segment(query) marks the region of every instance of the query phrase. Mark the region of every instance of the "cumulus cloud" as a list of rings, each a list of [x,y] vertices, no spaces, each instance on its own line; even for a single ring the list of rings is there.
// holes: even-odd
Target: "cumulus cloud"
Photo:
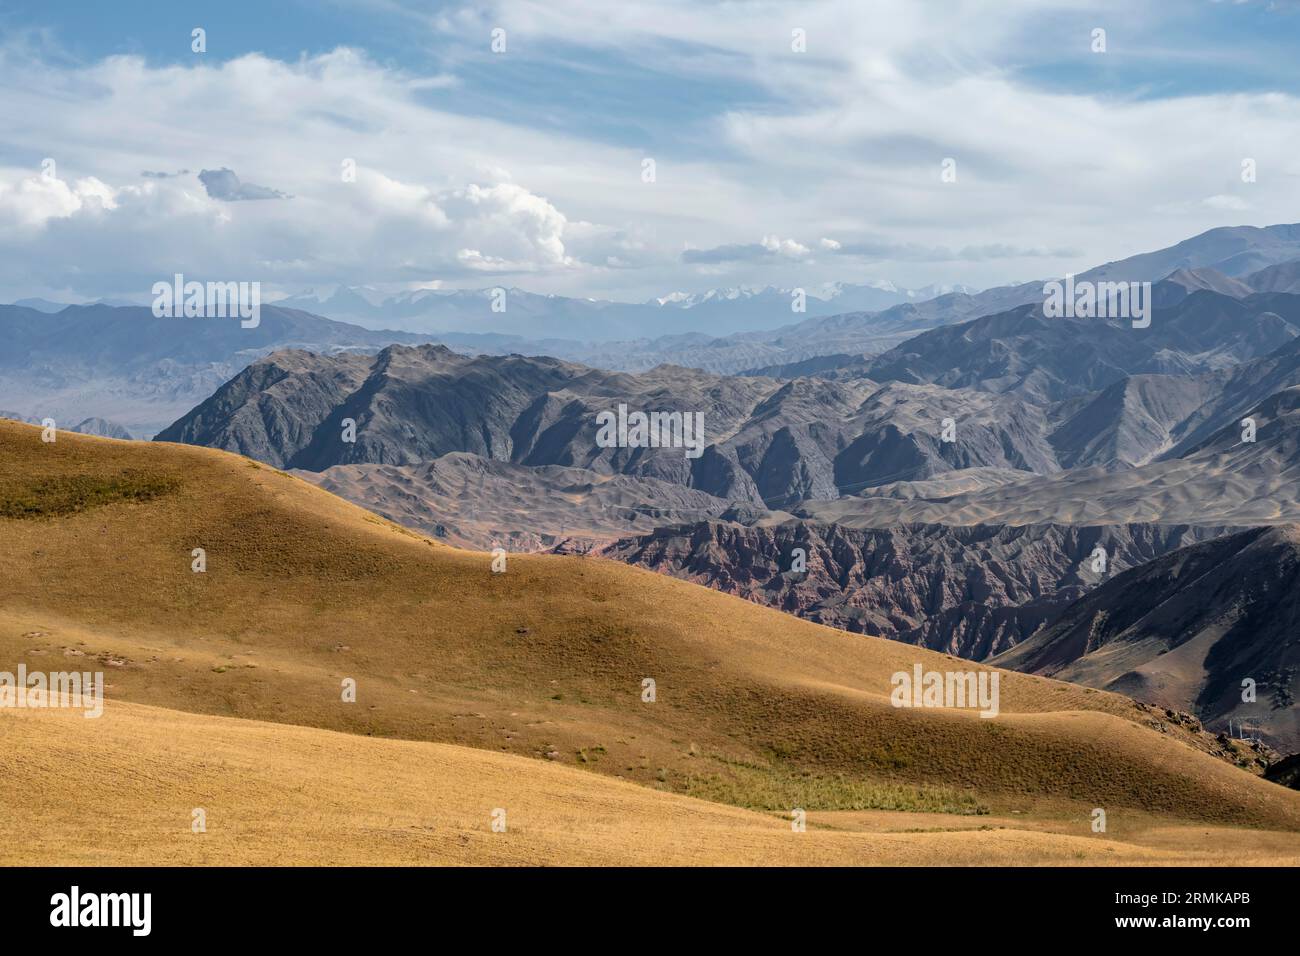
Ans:
[[[175,270],[222,279],[255,280],[287,289],[333,281],[431,284],[438,274],[468,278],[480,274],[530,273],[579,267],[582,262],[565,248],[566,217],[549,202],[515,183],[472,184],[441,191],[364,169],[327,202],[318,196],[304,201],[299,215],[246,215],[232,209],[227,198],[189,180],[171,177],[113,187],[91,176],[71,181],[36,173],[7,181],[0,171],[0,223],[13,228],[0,235],[0,281],[17,278],[20,269],[51,288],[65,287],[83,294],[134,295]]]
[[[886,274],[904,281],[990,283],[1031,274],[1058,274],[1165,245],[1241,218],[1223,214],[1251,210],[1254,225],[1293,219],[1300,202],[1300,174],[1289,132],[1300,119],[1300,98],[1233,82],[1259,72],[1261,55],[1271,68],[1290,69],[1284,46],[1233,47],[1211,26],[1199,34],[1160,5],[1117,0],[1006,0],[992,17],[985,2],[884,0],[872,4],[764,2],[761,15],[736,17],[730,8],[673,0],[626,0],[597,27],[575,31],[583,0],[492,0],[437,19],[443,37],[492,23],[510,23],[517,50],[548,50],[564,42],[637,69],[745,90],[720,104],[713,123],[701,131],[719,144],[731,182],[708,205],[733,236],[738,228],[827,237],[815,247],[839,255],[798,259],[801,280],[809,270],[826,279],[853,256],[881,264]],[[681,262],[766,280],[781,263],[754,244],[692,238]],[[1250,195],[1201,202],[1237,177],[1241,156],[1256,157],[1273,174],[1250,185]],[[1187,63],[1212,60],[1225,71],[1220,92],[1184,82]],[[1110,24],[1111,54],[1096,56],[1078,16]],[[888,238],[840,251],[832,244],[871,230]],[[787,24],[805,29],[807,50],[792,55]],[[940,178],[943,159],[955,159],[956,181]],[[1142,78],[1127,87],[1121,80],[1140,59]],[[1283,32],[1294,24],[1279,15],[1272,27]],[[1158,93],[1151,92],[1150,76],[1161,76]]]
[[[288,291],[337,283],[470,285],[513,274],[533,290],[643,300],[725,272],[728,283],[814,286],[835,280],[984,285],[1032,275],[1057,275],[1164,245],[1218,225],[1294,219],[1300,192],[1293,131],[1300,122],[1300,100],[1288,93],[1226,92],[1137,97],[1111,90],[1076,21],[1083,0],[1007,0],[993,17],[981,2],[885,0],[870,5],[764,2],[761,16],[737,17],[728,6],[636,0],[613,5],[595,22],[580,0],[489,0],[428,15],[411,5],[409,27],[438,40],[439,61],[426,77],[345,49],[283,61],[257,53],[163,65],[131,55],[86,62],[0,55],[0,115],[9,166],[0,175],[0,289],[13,296],[37,293],[34,280],[96,296],[122,295],[176,268],[278,284]],[[1114,19],[1112,67],[1146,30],[1145,68],[1157,75],[1166,47],[1152,46],[1165,13],[1153,5],[1131,18],[1132,0],[1098,0],[1088,5]],[[501,69],[532,77],[565,67],[599,76],[568,115],[550,88],[501,92]],[[657,75],[705,97],[680,115],[661,98],[629,97]],[[511,53],[489,60],[483,26],[508,24]],[[787,23],[806,29],[807,52],[792,54]],[[1258,160],[1258,182],[1239,182],[1241,158]],[[1042,68],[1063,64],[1066,81],[1041,83]],[[53,156],[61,175],[39,180],[41,158]],[[645,156],[656,158],[656,182],[640,179]],[[516,110],[482,108],[494,95],[517,103]],[[941,179],[941,162],[955,158],[956,181]],[[293,195],[293,201],[237,201]]]
[[[472,184],[445,197],[443,202],[452,217],[462,224],[459,235],[465,241],[479,247],[491,243],[497,252],[487,257],[477,248],[462,248],[457,251],[457,259],[472,268],[494,271],[524,271],[551,266],[570,266],[577,263],[566,252],[563,239],[567,222],[565,216],[548,201],[513,183],[502,183],[488,187]]]
[[[10,182],[0,181],[0,221],[12,227],[38,228],[53,219],[67,219],[79,213],[94,215],[117,207],[115,191],[95,177],[86,177],[70,182],[42,173],[18,178]]]
[[[114,57],[76,72],[48,66],[51,76],[84,88],[85,95],[61,100],[60,123],[51,126],[45,104],[0,68],[0,85],[15,95],[0,98],[0,119],[13,143],[29,143],[33,156],[57,155],[59,176],[45,176],[38,170],[0,167],[0,222],[21,227],[28,234],[0,233],[0,286],[15,297],[35,288],[61,288],[90,297],[130,295],[173,271],[252,280],[289,292],[331,284],[481,283],[484,275],[520,274],[539,278],[628,268],[646,257],[634,216],[617,225],[569,220],[563,205],[592,192],[569,178],[571,171],[599,183],[608,158],[551,136],[510,131],[495,122],[440,113],[411,99],[450,84],[416,82],[346,49],[289,65],[253,54],[210,68],[152,68],[136,58]],[[189,110],[206,116],[201,128],[174,123]],[[100,98],[129,101],[111,120]],[[561,202],[531,184],[535,180],[560,186]],[[196,178],[183,173],[215,155],[226,162],[208,164]],[[239,129],[214,145],[207,129]],[[512,141],[519,151],[493,149],[491,143]],[[314,121],[295,126],[291,118],[311,114]],[[290,196],[293,202],[240,201]],[[640,171],[628,156],[629,181]],[[430,124],[445,134],[430,141]]]

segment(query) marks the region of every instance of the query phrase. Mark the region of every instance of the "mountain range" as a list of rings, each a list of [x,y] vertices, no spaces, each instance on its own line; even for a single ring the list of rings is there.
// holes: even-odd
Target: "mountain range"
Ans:
[[[912,301],[924,301],[961,289],[943,288],[900,289],[887,282],[863,284],[837,283],[813,289],[763,288],[721,288],[699,293],[674,292],[639,304],[531,293],[518,288],[426,289],[387,294],[369,288],[343,287],[302,293],[277,301],[278,305],[323,314],[373,328],[395,328],[428,334],[458,333],[468,335],[479,334],[490,317],[494,333],[535,341],[547,339],[596,342],[639,338],[652,328],[664,336],[696,333],[704,327],[725,334],[765,329],[788,323],[798,297],[806,314],[816,316],[858,311],[878,311]]]
[[[0,322],[13,346],[0,357],[0,403],[29,418],[104,418],[147,438],[199,402],[253,360],[278,349],[376,351],[386,345],[438,341],[461,353],[547,355],[608,370],[644,371],[665,363],[731,375],[747,370],[774,376],[861,377],[867,363],[896,364],[905,358],[890,351],[921,332],[1043,301],[1041,281],[974,292],[962,288],[901,290],[887,284],[841,284],[809,292],[806,317],[792,323],[790,290],[718,290],[695,296],[671,295],[646,303],[610,303],[506,290],[506,313],[492,312],[492,290],[425,290],[392,297],[361,289],[297,296],[265,307],[258,329],[234,329],[215,321],[155,319],[146,308],[111,302],[69,307],[38,298],[0,308]],[[1289,260],[1300,259],[1299,226],[1217,228],[1169,248],[1112,263],[1082,273],[1078,279],[1165,280],[1156,304],[1166,307],[1197,288],[1231,298],[1300,291],[1300,270]],[[367,327],[378,324],[396,328],[431,309],[450,318],[416,332]],[[940,340],[930,340],[914,374],[937,376],[929,362],[946,348]],[[1157,354],[1147,360],[1154,370],[1166,370]],[[1257,276],[1240,270],[1258,264]],[[1202,366],[1216,357],[1195,356]]]
[[[375,354],[277,353],[256,361],[158,436],[246,453],[280,467],[320,471],[339,464],[412,465],[455,451],[526,465],[552,465],[664,479],[733,501],[782,510],[802,501],[833,501],[866,488],[974,469],[1049,475],[1067,468],[1121,470],[1169,456],[1227,425],[1272,392],[1300,384],[1300,296],[1270,293],[1239,300],[1203,289],[1156,313],[1150,330],[1090,319],[1048,319],[1026,307],[923,334],[864,368],[861,376],[778,378],[726,376],[669,366],[638,374],[600,370],[551,358],[465,356],[438,345],[388,347]],[[690,460],[677,448],[598,448],[594,416],[620,403],[647,411],[697,410],[703,412],[707,439],[702,456]],[[345,418],[359,426],[355,443],[342,440]],[[960,378],[923,369],[963,368]],[[952,422],[952,441],[944,440],[944,420]],[[1177,371],[1152,373],[1152,365]]]
[[[740,375],[669,365],[633,372],[545,356],[477,354],[269,306],[253,341],[235,325],[154,320],[142,333],[139,313],[105,307],[46,314],[20,309],[16,342],[51,373],[94,381],[100,367],[164,383],[167,364],[227,356],[210,374],[227,378],[158,434],[157,439],[225,449],[292,472],[437,540],[470,547],[599,555],[691,580],[833,626],[980,660],[1047,634],[1107,582],[1194,547],[1265,525],[1283,528],[1300,520],[1294,477],[1300,462],[1300,297],[1289,283],[1297,268],[1275,260],[1296,242],[1296,226],[1215,231],[1159,253],[1101,266],[1083,275],[1118,280],[1174,266],[1153,284],[1151,325],[1136,329],[1125,319],[1048,317],[1039,285],[948,295],[871,314],[809,318],[803,332],[842,344],[867,330],[903,339],[875,356],[841,352]],[[599,440],[598,416],[621,409],[703,416],[701,447],[631,447]],[[1294,726],[1264,716],[1263,737],[1294,750]],[[1203,710],[1201,698],[1165,697],[1162,703],[1226,722],[1234,713]],[[204,391],[206,379],[166,401]],[[98,343],[93,356],[65,357]]]

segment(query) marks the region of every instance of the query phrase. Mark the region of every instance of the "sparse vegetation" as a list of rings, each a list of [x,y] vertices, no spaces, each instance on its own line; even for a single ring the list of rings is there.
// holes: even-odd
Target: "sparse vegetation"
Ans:
[[[286,739],[310,727],[360,737],[402,738],[503,757],[499,781],[523,781],[544,767],[595,793],[621,776],[617,790],[657,817],[736,820],[747,835],[772,827],[793,807],[848,814],[930,813],[937,827],[992,821],[1008,797],[1033,808],[1023,820],[1029,828],[1048,826],[1061,801],[1086,791],[1090,806],[1141,808],[1164,824],[1264,828],[1292,839],[1300,826],[1298,796],[1215,758],[1192,729],[1173,723],[1161,734],[1129,699],[1004,671],[998,720],[934,709],[889,706],[890,675],[932,652],[826,628],[675,579],[604,560],[520,554],[504,576],[488,573],[489,556],[414,539],[308,483],[250,476],[244,459],[210,449],[63,436],[44,447],[32,426],[0,424],[0,502],[30,499],[38,481],[60,480],[67,494],[41,498],[42,509],[71,508],[58,522],[0,520],[0,656],[13,662],[75,646],[94,659],[111,655],[116,709],[143,703],[168,710],[168,727],[216,714]],[[959,841],[970,859],[1063,859],[1066,850],[1053,837],[1017,826],[982,844]],[[364,749],[377,764],[399,751],[410,752],[411,787],[427,788],[423,754],[389,738]],[[899,843],[897,859],[945,861],[938,841]],[[340,678],[357,676],[365,696],[353,707],[337,703]],[[661,694],[653,706],[637,699],[642,677],[654,674]],[[567,820],[546,783],[536,805]],[[209,573],[192,573],[190,550],[206,548]],[[643,821],[628,821],[627,840],[648,839]],[[925,822],[873,820],[868,825],[892,830]],[[746,837],[718,838],[725,860]],[[837,859],[863,859],[860,842]],[[94,748],[100,720],[83,742]],[[795,860],[783,850],[769,861]]]
[[[856,810],[879,810],[925,812],[965,815],[985,815],[990,809],[973,795],[950,787],[914,786],[831,775],[802,774],[787,770],[734,764],[726,772],[706,775],[690,774],[680,790],[688,795],[756,810],[787,811],[796,806],[811,811]]]
[[[74,474],[29,479],[21,476],[6,476],[0,480],[0,517],[15,519],[43,519],[64,516],[119,502],[146,502],[175,491],[181,486],[181,480],[173,475],[130,469],[114,475]]]

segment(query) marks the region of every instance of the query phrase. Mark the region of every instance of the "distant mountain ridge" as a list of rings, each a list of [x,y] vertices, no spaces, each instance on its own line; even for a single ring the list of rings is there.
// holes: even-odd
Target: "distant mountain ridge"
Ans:
[[[799,517],[857,527],[888,527],[902,523],[940,522],[958,525],[991,523],[1021,525],[1055,521],[1087,524],[1150,521],[1215,525],[1300,524],[1300,486],[1294,478],[1300,471],[1300,387],[1298,383],[1269,396],[1246,410],[1255,427],[1255,441],[1243,441],[1244,426],[1236,414],[1226,417],[1199,445],[1177,447],[1144,465],[1129,469],[1077,468],[1052,475],[1034,476],[943,497],[880,495],[874,489],[833,501],[806,501],[792,509]]]
[[[928,384],[731,377],[669,366],[637,374],[604,371],[554,359],[519,356],[463,356],[437,345],[325,356],[299,351],[276,352],[255,362],[159,434],[156,438],[233,450],[278,467],[320,471],[341,464],[415,465],[456,451],[517,464],[584,468],[603,474],[640,475],[690,487],[724,499],[767,508],[787,508],[807,500],[833,500],[863,488],[901,480],[925,480],[957,470],[980,469],[1049,474],[1070,466],[1116,463],[1114,445],[1078,427],[1083,412],[1065,415],[1073,406],[1036,404],[1014,395]],[[602,448],[597,445],[596,415],[621,403],[640,410],[704,414],[704,454],[688,459],[680,448]],[[355,441],[342,440],[346,420],[355,422]],[[945,421],[951,419],[956,439],[944,440]]]
[[[92,417],[71,425],[55,421],[55,429],[70,431],[75,433],[95,435],[103,437],[130,440],[134,437],[129,431],[119,424],[100,418]],[[0,418],[40,425],[44,423],[44,419],[30,418],[19,413],[0,409]]]
[[[555,340],[592,343],[642,338],[652,330],[657,337],[706,332],[712,335],[762,330],[787,323],[794,313],[796,290],[807,315],[825,315],[853,311],[875,311],[912,301],[923,301],[953,290],[934,287],[912,290],[898,288],[889,283],[835,283],[828,286],[798,290],[787,288],[720,288],[701,293],[674,293],[644,302],[623,302],[532,293],[515,287],[468,289],[423,289],[389,294],[366,288],[340,287],[326,291],[301,293],[276,302],[283,307],[298,308],[371,327],[393,328],[430,334],[475,334],[489,321],[495,334],[518,336],[526,341]]]
[[[1145,373],[1190,375],[1223,368],[1269,354],[1300,335],[1300,295],[1256,294],[1240,299],[1207,290],[1196,290],[1162,311],[1158,306],[1149,328],[1133,329],[1128,321],[1093,318],[1048,318],[1039,303],[922,333],[900,346],[864,362],[850,373],[875,380],[891,380],[1019,394],[1038,402],[1059,401],[1102,389],[1125,377]]]
[[[44,300],[31,300],[31,308],[0,305],[0,327],[15,345],[8,357],[0,355],[0,402],[32,415],[52,413],[59,419],[97,417],[118,421],[135,434],[151,435],[198,402],[254,358],[281,348],[378,350],[385,345],[439,341],[463,353],[547,355],[604,369],[642,371],[670,363],[726,375],[754,369],[771,376],[890,377],[867,366],[892,360],[882,357],[922,332],[1042,302],[1041,281],[971,293],[965,289],[908,291],[874,285],[841,284],[808,297],[808,313],[795,323],[788,290],[735,291],[699,296],[665,296],[662,303],[604,303],[507,290],[505,314],[492,313],[488,290],[449,293],[430,289],[405,294],[397,304],[414,314],[435,304],[451,303],[467,331],[378,331],[277,305],[264,306],[266,332],[234,339],[220,325],[205,330],[157,324],[143,307],[63,306]],[[1156,306],[1170,309],[1198,290],[1229,299],[1245,299],[1244,288],[1270,294],[1297,291],[1298,226],[1212,230],[1172,247],[1087,271],[1080,278],[1121,275],[1161,280]],[[1126,363],[1119,370],[1184,373],[1209,366],[1216,357],[1197,356],[1191,368],[1178,368],[1154,354],[1142,369]],[[375,296],[345,289],[335,303],[344,311],[373,310]],[[747,330],[720,336],[727,323],[709,310],[728,309]],[[565,325],[557,316],[571,306],[580,321]],[[336,297],[329,295],[300,300],[316,309]],[[1265,263],[1257,275],[1239,273],[1247,264]],[[619,318],[625,308],[652,321]],[[1253,343],[1247,351],[1258,355],[1268,341]],[[684,322],[676,334],[663,318]],[[1222,362],[1239,358],[1228,345]],[[584,329],[601,341],[580,341]],[[503,325],[483,331],[498,316]],[[767,315],[777,327],[763,331]]]
[[[748,331],[699,339],[687,350],[668,340],[640,339],[624,343],[611,343],[600,349],[563,351],[564,357],[590,364],[636,370],[664,362],[692,365],[727,374],[746,373],[773,374],[773,370],[836,354],[852,357],[886,352],[923,331],[1042,303],[1044,280],[972,292],[960,289],[947,291],[929,300],[916,299],[879,310],[847,311],[828,316],[816,315],[767,331]],[[1172,308],[1194,291],[1208,290],[1230,298],[1243,298],[1253,293],[1300,292],[1300,226],[1232,227],[1212,230],[1171,247],[1090,269],[1076,276],[1077,281],[1149,281],[1160,286],[1153,290],[1157,308]],[[1238,271],[1253,265],[1262,266],[1257,273]]]
[[[235,320],[191,318],[156,318],[148,307],[68,306],[53,314],[19,306],[0,306],[0,331],[7,345],[0,353],[0,407],[14,407],[26,417],[65,420],[98,417],[118,422],[134,434],[149,436],[199,402],[253,360],[276,349],[296,347],[320,351],[377,350],[394,342],[421,342],[425,338],[407,333],[374,331],[277,306],[262,306],[259,327],[245,329]]]

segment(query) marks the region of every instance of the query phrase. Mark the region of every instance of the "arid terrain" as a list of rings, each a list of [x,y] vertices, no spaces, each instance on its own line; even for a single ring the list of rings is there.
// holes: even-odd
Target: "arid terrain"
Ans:
[[[0,0],[0,882],[5,942],[40,935],[340,945],[426,931],[436,912],[500,911],[534,939],[578,906],[628,928],[629,900],[663,913],[716,873],[782,913],[808,900],[882,926],[1003,931],[1041,941],[1166,929],[1289,931],[1288,880],[1300,862],[1300,66],[1300,0],[1144,2],[537,0],[56,4]]]
[[[891,707],[891,675],[902,670],[988,667],[908,645],[820,626],[707,588],[597,557],[510,554],[505,573],[493,573],[489,554],[455,549],[375,516],[295,477],[225,451],[61,433],[46,444],[38,427],[0,421],[0,656],[34,670],[103,670],[108,684],[104,717],[85,720],[78,711],[0,710],[5,778],[25,781],[0,792],[6,862],[419,862],[1050,863],[1300,863],[1300,794],[1259,778],[1245,745],[1204,734],[1195,721],[1106,692],[1004,670],[999,716],[983,720],[971,710]],[[192,809],[206,810],[207,833],[190,832]],[[793,832],[789,813],[807,810],[807,832]],[[507,832],[492,832],[491,812],[506,810]],[[1105,809],[1107,832],[1093,833],[1092,813]],[[192,571],[193,549],[205,550],[206,572]],[[355,680],[355,703],[340,691]]]
[[[986,816],[872,810],[808,811],[806,832],[793,832],[787,814],[749,810],[660,791],[578,769],[464,746],[382,739],[115,702],[100,721],[87,721],[74,711],[18,712],[2,715],[6,743],[0,770],[34,785],[7,791],[0,820],[4,864],[153,865],[949,865],[1295,865],[1300,862],[1300,837],[1292,830],[1197,824],[1139,812],[1126,813],[1106,835],[1089,833],[1087,815],[1021,798]],[[491,813],[506,809],[506,831],[491,831]],[[190,829],[196,807],[205,811],[206,833]]]

